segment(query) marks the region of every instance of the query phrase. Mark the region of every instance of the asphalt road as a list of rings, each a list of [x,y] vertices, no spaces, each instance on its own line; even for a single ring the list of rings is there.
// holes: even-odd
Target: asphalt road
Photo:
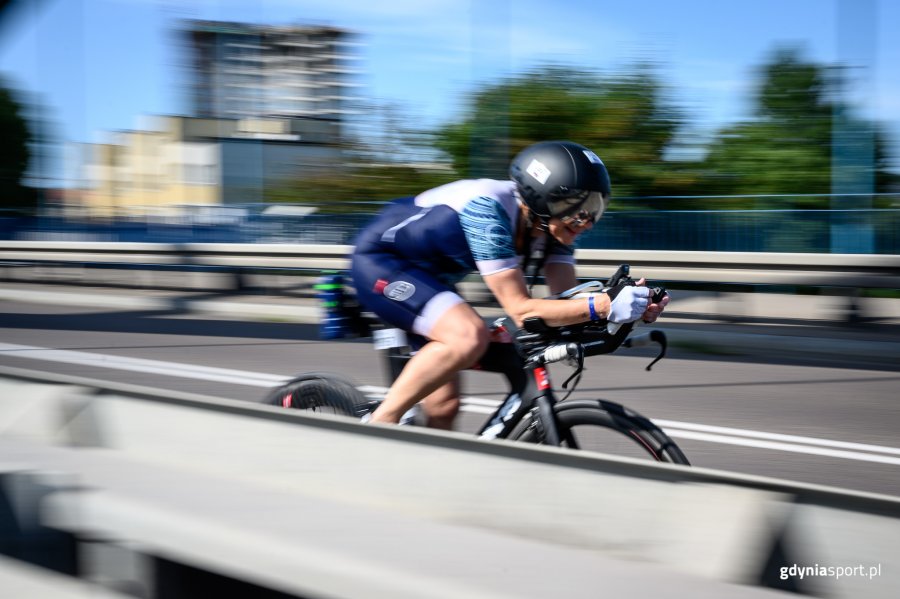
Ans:
[[[897,433],[900,417],[897,389],[900,373],[888,370],[794,364],[782,355],[775,361],[695,354],[676,349],[651,372],[644,372],[650,354],[634,352],[592,359],[574,397],[600,397],[623,404],[657,421],[678,441],[694,465],[900,496],[900,452]],[[258,400],[274,382],[299,372],[325,370],[344,374],[361,385],[382,386],[386,382],[376,354],[365,341],[318,342],[315,326],[292,323],[254,322],[156,312],[28,304],[0,300],[0,364],[251,401]],[[464,383],[469,400],[458,422],[459,431],[473,432],[505,393],[504,382],[492,374],[467,373]],[[567,377],[565,366],[554,370],[557,386]]]

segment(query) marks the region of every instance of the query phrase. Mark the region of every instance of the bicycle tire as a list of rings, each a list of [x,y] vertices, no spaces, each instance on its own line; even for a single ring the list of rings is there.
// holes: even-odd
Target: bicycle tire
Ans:
[[[574,429],[581,426],[592,427],[601,427],[619,434],[636,444],[643,452],[656,461],[685,465],[691,464],[683,452],[667,434],[647,418],[617,403],[599,399],[597,400],[579,400],[571,402],[560,402],[554,408],[564,446],[579,449],[581,448]],[[539,420],[533,418],[528,426],[520,431],[514,440],[533,443],[542,443]]]
[[[312,372],[302,374],[272,390],[263,398],[262,403],[287,408],[335,414],[360,418],[373,409],[375,403],[358,390],[352,382],[339,375],[326,372]]]

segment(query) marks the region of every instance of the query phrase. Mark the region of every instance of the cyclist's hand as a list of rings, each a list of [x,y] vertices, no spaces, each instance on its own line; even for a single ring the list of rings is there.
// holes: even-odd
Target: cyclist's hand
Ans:
[[[655,322],[664,310],[670,299],[668,292],[666,292],[662,299],[657,303],[651,300],[647,308],[642,317],[642,320],[646,323],[650,323]],[[636,283],[640,286],[645,285],[646,282],[644,278],[643,278]]]
[[[645,286],[623,286],[616,297],[611,302],[609,312],[608,321],[614,323],[623,324],[635,321],[642,317],[647,310],[650,303],[651,290]]]

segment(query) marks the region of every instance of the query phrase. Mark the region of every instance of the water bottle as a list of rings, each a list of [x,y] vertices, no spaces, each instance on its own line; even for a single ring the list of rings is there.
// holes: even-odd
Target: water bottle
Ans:
[[[314,287],[318,299],[322,308],[322,317],[319,330],[319,338],[323,340],[337,339],[345,337],[347,332],[347,319],[343,311],[343,277],[337,273],[322,275]]]

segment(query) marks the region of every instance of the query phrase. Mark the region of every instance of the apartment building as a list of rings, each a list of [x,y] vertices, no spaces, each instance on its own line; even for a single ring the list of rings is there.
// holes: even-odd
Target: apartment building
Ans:
[[[82,150],[83,189],[78,192],[80,203],[98,213],[119,213],[140,208],[152,209],[178,205],[251,203],[263,201],[266,187],[278,184],[281,180],[340,165],[344,121],[352,111],[355,68],[353,34],[339,28],[303,26],[270,26],[189,20],[179,33],[186,42],[190,115],[152,117],[152,125],[138,130],[111,133],[108,143],[90,145]]]

